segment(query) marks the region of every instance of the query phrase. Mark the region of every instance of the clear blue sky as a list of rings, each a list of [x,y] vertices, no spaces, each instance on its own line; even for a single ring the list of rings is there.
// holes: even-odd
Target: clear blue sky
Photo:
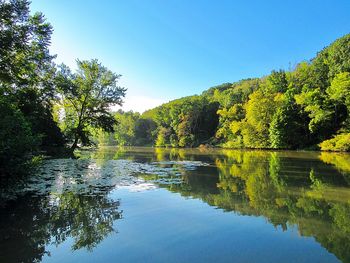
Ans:
[[[272,0],[239,1],[151,0],[123,0],[117,1],[97,0],[32,0],[31,11],[42,11],[54,28],[51,51],[58,55],[57,62],[64,62],[73,68],[76,58],[83,59],[97,58],[101,63],[117,73],[122,74],[121,84],[128,89],[125,105],[125,109],[143,110],[178,97],[197,94],[212,86],[227,82],[232,82],[249,77],[260,77],[267,74],[273,69],[288,69],[303,60],[311,59],[319,51],[337,38],[350,32],[350,0],[297,0],[291,1]]]

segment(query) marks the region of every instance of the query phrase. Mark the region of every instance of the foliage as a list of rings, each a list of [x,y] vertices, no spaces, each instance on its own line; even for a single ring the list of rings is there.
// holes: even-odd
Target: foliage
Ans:
[[[310,143],[308,138],[310,137],[307,124],[308,118],[306,114],[302,112],[300,106],[296,104],[294,97],[295,89],[289,87],[287,91],[283,95],[281,98],[280,105],[277,109],[272,119],[269,129],[269,139],[271,144],[271,148],[281,149],[295,149],[302,148]],[[303,140],[299,139],[303,136]]]
[[[30,14],[29,1],[23,0],[14,0],[12,1],[0,1],[0,82],[1,120],[1,158],[0,170],[8,175],[20,170],[24,171],[23,167],[27,167],[28,162],[38,150],[42,151],[51,146],[64,146],[64,138],[52,115],[52,102],[56,97],[54,82],[56,68],[52,61],[54,57],[49,52],[52,28],[41,13]]]
[[[22,172],[27,168],[32,157],[32,154],[38,145],[38,141],[31,131],[30,124],[25,119],[22,113],[12,105],[0,98],[0,176],[11,173],[18,173]]]
[[[155,145],[162,146],[170,146],[191,147],[208,142],[215,145],[232,148],[264,148],[287,149],[301,149],[306,148],[317,149],[321,142],[325,141],[324,145],[336,134],[350,132],[350,79],[349,66],[347,60],[350,55],[350,36],[346,35],[324,49],[311,61],[301,62],[292,71],[274,70],[267,76],[257,79],[247,79],[232,83],[226,83],[210,88],[199,96],[188,97],[175,100],[145,112],[143,116],[153,119],[158,125],[154,130],[158,135]],[[203,109],[202,101],[206,103],[216,103],[217,112],[211,116],[216,128],[210,137],[200,138],[196,127],[198,116],[208,116]],[[340,140],[338,149],[347,150],[346,141]],[[336,147],[327,147],[328,150],[336,150]],[[326,150],[326,145],[321,148]],[[213,125],[208,121],[208,125]]]
[[[152,132],[155,128],[156,124],[150,119],[141,118],[140,113],[135,113],[131,111],[128,112],[118,111],[114,116],[118,123],[115,127],[113,134],[117,145],[124,146],[138,145],[139,146],[144,145],[148,145],[152,144],[153,140],[153,136]]]
[[[155,144],[156,146],[161,147],[170,145],[170,140],[171,130],[168,128],[162,127],[162,125],[159,129],[157,137]],[[176,146],[175,144],[174,146]]]
[[[275,94],[271,93],[265,94],[262,90],[258,90],[250,95],[249,100],[245,105],[246,116],[244,120],[240,124],[239,130],[243,136],[244,146],[251,148],[267,148],[270,146],[269,137],[269,127],[273,117],[275,111],[278,106],[278,98]]]
[[[4,112],[3,134],[6,134],[18,125],[18,133],[22,133],[23,140],[18,139],[14,132],[12,145],[13,151],[8,150],[8,159],[21,159],[26,163],[24,156],[32,156],[36,154],[33,150],[47,151],[54,147],[63,147],[67,139],[72,142],[71,151],[77,146],[79,141],[84,145],[89,144],[91,140],[90,135],[96,132],[99,128],[105,131],[112,131],[116,122],[109,109],[112,104],[122,104],[121,98],[125,93],[125,89],[116,86],[116,81],[120,77],[99,64],[96,60],[88,61],[78,61],[78,72],[74,74],[63,65],[58,73],[56,66],[53,62],[54,56],[49,53],[49,47],[53,30],[50,24],[45,21],[44,15],[40,13],[30,14],[29,1],[24,0],[0,1],[0,40],[1,44],[0,53],[0,100],[7,103],[3,105],[9,110]],[[16,151],[23,148],[22,157],[18,158]],[[3,153],[8,147],[4,145],[9,143],[9,138],[1,149]],[[27,141],[29,139],[27,146],[17,145]],[[9,116],[14,116],[11,120]],[[6,169],[1,166],[1,170]]]
[[[148,133],[149,143],[158,146],[185,147],[195,147],[201,144],[208,144],[231,148],[262,148],[285,149],[319,149],[319,144],[322,149],[344,151],[348,149],[345,135],[340,135],[332,139],[337,134],[347,134],[350,130],[350,67],[348,62],[350,55],[350,35],[345,35],[318,53],[314,60],[301,62],[291,71],[279,70],[274,70],[268,75],[261,78],[246,79],[232,83],[225,83],[210,88],[198,96],[191,96],[171,101],[142,114],[142,118],[153,120],[155,124]]]
[[[157,127],[155,131],[156,135],[155,145],[157,146],[190,147],[197,146],[202,143],[208,142],[213,136],[215,134],[218,123],[218,117],[216,113],[218,108],[218,103],[214,101],[210,101],[206,96],[191,96],[172,101],[162,105],[150,111],[145,112],[142,116],[144,118],[150,118],[156,123]]]
[[[141,114],[126,112],[111,113],[110,105],[121,105],[126,90],[116,85],[120,76],[103,67],[97,60],[83,61],[77,60],[78,70],[74,73],[67,67],[63,65],[58,70],[52,59],[56,57],[50,53],[49,48],[53,29],[41,13],[31,14],[28,0],[0,1],[0,100],[2,109],[1,116],[1,173],[11,173],[5,165],[14,162],[16,167],[20,167],[41,151],[46,151],[51,147],[63,147],[66,143],[70,144],[72,152],[79,144],[88,145],[96,141],[109,144],[128,145],[148,145],[182,147],[195,147],[202,144],[239,148],[257,148],[296,149],[321,147],[322,150],[337,151],[349,151],[350,109],[350,34],[343,36],[321,51],[312,60],[301,62],[292,71],[274,70],[269,75],[258,78],[245,79],[232,83],[225,83],[210,88],[199,95],[174,100]]]
[[[281,92],[280,93],[286,92],[286,91],[288,87],[288,82],[286,74],[284,70],[281,70],[277,71],[273,70],[269,76],[267,78],[267,88],[270,92],[275,93]]]
[[[339,134],[334,137],[334,138],[327,140],[326,140],[320,143],[321,150],[332,151],[350,151],[350,133],[342,133],[344,134]]]
[[[62,65],[59,73],[56,79],[57,85],[61,96],[64,113],[63,121],[64,125],[64,131],[67,137],[72,140],[71,151],[75,149],[80,141],[82,145],[89,145],[92,143],[91,138],[91,133],[90,128],[95,129],[100,128],[104,131],[113,132],[114,126],[117,122],[110,112],[109,108],[113,105],[121,105],[126,90],[116,85],[120,76],[112,72],[100,64],[97,60],[85,61],[81,61],[77,60],[78,69],[76,73],[72,73],[68,66]]]
[[[54,56],[50,55],[48,47],[51,39],[52,28],[50,24],[45,21],[43,14],[37,13],[30,15],[29,8],[29,2],[25,0],[16,0],[14,1],[1,1],[0,4],[0,41],[1,45],[0,52],[0,96],[5,98],[21,111],[25,118],[30,124],[33,134],[37,135],[41,139],[40,144],[43,146],[55,145],[62,146],[64,142],[62,135],[56,124],[53,120],[51,112],[52,101],[55,97],[55,88],[53,82],[55,74],[55,67],[52,61]]]
[[[124,112],[126,113],[117,112],[114,116],[118,123],[118,124],[114,132],[114,136],[116,141],[118,145],[133,145],[133,141],[135,137],[135,127],[136,127],[135,123],[139,117],[139,115],[132,112]]]

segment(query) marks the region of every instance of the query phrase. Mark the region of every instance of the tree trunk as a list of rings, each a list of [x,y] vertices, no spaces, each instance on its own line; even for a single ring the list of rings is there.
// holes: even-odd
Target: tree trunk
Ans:
[[[77,127],[74,133],[74,141],[70,149],[70,150],[72,154],[77,147],[78,142],[79,138],[81,123],[81,121],[82,111],[79,116],[78,126]]]
[[[75,135],[75,139],[70,149],[70,150],[72,154],[77,147],[78,141],[78,137],[79,136]]]

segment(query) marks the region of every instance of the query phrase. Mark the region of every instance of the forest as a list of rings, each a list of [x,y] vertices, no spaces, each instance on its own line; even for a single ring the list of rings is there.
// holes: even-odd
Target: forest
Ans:
[[[110,134],[101,133],[94,138],[98,143],[117,145],[149,145],[163,147],[188,147],[209,146],[229,148],[274,149],[301,149],[335,151],[350,151],[350,33],[340,38],[317,54],[315,58],[298,63],[292,71],[272,70],[270,75],[259,78],[246,79],[232,83],[226,83],[210,88],[199,95],[191,96],[171,101],[141,114],[137,113],[120,111],[114,114],[119,123],[114,133]]]
[[[281,149],[305,149],[333,151],[350,151],[350,35],[343,36],[317,54],[315,58],[299,63],[292,71],[273,70],[270,75],[221,85],[210,88],[201,94],[182,98],[169,102],[141,114],[133,112],[111,111],[111,106],[122,105],[126,90],[118,85],[118,80],[122,76],[111,71],[96,60],[77,60],[77,71],[72,71],[68,66],[55,64],[55,56],[49,51],[53,29],[42,13],[31,14],[29,0],[16,0],[12,1],[0,1],[0,133],[0,176],[23,172],[40,160],[42,156],[62,154],[72,154],[77,147],[100,144],[169,147],[196,147],[200,146],[234,148]]]

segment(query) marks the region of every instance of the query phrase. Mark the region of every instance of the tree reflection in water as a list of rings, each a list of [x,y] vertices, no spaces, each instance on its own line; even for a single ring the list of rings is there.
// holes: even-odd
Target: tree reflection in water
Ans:
[[[94,153],[95,162],[91,162],[88,158],[78,162],[65,160],[52,163],[51,174],[47,175],[48,181],[38,185],[49,185],[50,192],[44,192],[39,195],[26,195],[8,203],[5,207],[0,209],[0,262],[31,262],[40,261],[47,251],[47,245],[52,244],[57,245],[67,240],[72,243],[72,250],[84,248],[90,250],[97,246],[106,236],[114,231],[114,222],[122,217],[122,212],[118,210],[120,204],[118,200],[111,199],[109,193],[119,180],[137,182],[126,175],[138,176],[172,192],[191,197],[200,199],[213,206],[242,215],[263,216],[271,224],[284,231],[290,228],[297,228],[301,236],[312,237],[325,248],[344,262],[350,262],[350,180],[349,155],[327,153],[217,150],[151,149],[125,149],[115,150],[101,150]],[[129,161],[118,161],[118,157]]]
[[[14,200],[8,202],[4,207],[0,208],[0,262],[39,262],[45,254],[51,253],[45,250],[49,244],[58,245],[71,238],[73,250],[84,248],[91,251],[95,247],[109,234],[117,231],[113,227],[114,221],[122,217],[122,212],[118,210],[120,204],[119,200],[114,200],[109,198],[108,194],[112,187],[105,187],[97,193],[85,191],[80,193],[78,188],[71,187],[67,190],[51,192],[39,195],[35,195],[27,194]],[[75,185],[79,183],[76,177],[78,173],[74,173],[69,169],[68,164],[62,166],[62,171],[70,171],[72,176],[65,174],[65,180],[50,181],[50,183],[57,184],[68,184],[73,181]],[[86,178],[84,188],[90,187],[87,181],[90,177],[81,170],[78,178]],[[66,189],[65,185],[53,186],[48,183],[49,187],[47,190],[54,189]],[[92,179],[96,180],[96,176]]]
[[[121,217],[122,213],[118,211],[119,201],[114,201],[110,199],[105,195],[91,196],[76,194],[72,192],[66,192],[61,194],[43,197],[36,197],[26,196],[10,203],[1,210],[0,226],[0,246],[0,256],[1,262],[8,262],[9,258],[15,262],[35,262],[40,261],[44,254],[50,251],[45,251],[45,247],[49,244],[59,245],[69,238],[73,239],[72,250],[84,248],[91,250],[110,233],[116,231],[113,227],[113,222]]]
[[[221,150],[207,153],[211,157],[211,161],[216,167],[216,171],[209,167],[199,171],[182,171],[182,183],[159,185],[175,192],[180,193],[184,196],[191,196],[202,200],[213,206],[229,211],[244,215],[263,216],[277,228],[284,230],[294,227],[298,228],[300,235],[313,237],[324,247],[344,262],[350,262],[350,197],[349,178],[350,170],[348,166],[350,159],[349,155],[328,153],[308,153],[252,151]],[[191,158],[182,154],[181,158],[173,152],[167,155],[167,149],[163,153],[158,149],[155,156],[163,159],[172,157],[178,160]],[[212,180],[208,180],[204,175],[212,173]]]

